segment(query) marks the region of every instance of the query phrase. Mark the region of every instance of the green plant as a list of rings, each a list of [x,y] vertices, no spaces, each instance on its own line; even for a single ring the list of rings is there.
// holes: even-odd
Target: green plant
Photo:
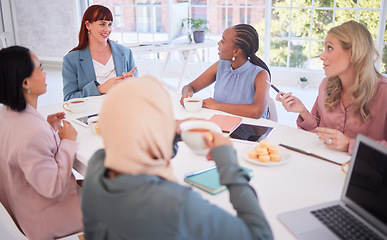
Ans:
[[[302,82],[307,82],[309,80],[305,77],[301,77],[300,80]]]
[[[186,18],[187,23],[190,24],[191,28],[192,29],[198,31],[204,31],[209,32],[209,28],[205,25],[207,25],[209,21],[207,20],[202,19]]]

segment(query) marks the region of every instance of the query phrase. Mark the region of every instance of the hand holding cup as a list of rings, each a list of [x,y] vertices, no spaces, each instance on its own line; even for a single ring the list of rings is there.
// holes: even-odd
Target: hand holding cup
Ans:
[[[193,113],[198,112],[201,110],[203,103],[203,99],[195,97],[188,97],[183,99],[185,109],[189,112]]]
[[[205,142],[204,136],[211,139],[213,137],[213,133],[217,133],[221,134],[222,132],[219,126],[213,122],[202,120],[191,120],[180,123],[180,127],[181,131],[181,136],[183,140],[190,148],[195,153],[200,155],[204,155],[208,153],[210,149]]]

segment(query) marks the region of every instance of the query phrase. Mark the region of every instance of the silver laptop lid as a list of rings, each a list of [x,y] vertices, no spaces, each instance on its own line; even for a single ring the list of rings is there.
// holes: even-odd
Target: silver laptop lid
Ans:
[[[359,134],[357,137],[348,171],[348,175],[345,181],[344,188],[342,194],[341,199],[347,206],[360,215],[370,223],[385,234],[387,234],[387,147],[383,146],[367,137]]]

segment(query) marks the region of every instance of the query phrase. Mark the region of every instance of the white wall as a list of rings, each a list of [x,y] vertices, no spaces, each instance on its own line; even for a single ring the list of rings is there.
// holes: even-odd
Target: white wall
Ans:
[[[61,66],[61,60],[78,42],[78,36],[80,21],[79,6],[85,0],[2,0],[2,4],[6,2],[10,3],[11,13],[9,21],[13,21],[14,29],[15,43],[30,48],[40,59],[46,66],[52,64]],[[276,84],[294,86],[300,77],[307,77],[310,81],[311,87],[317,87],[324,76],[323,71],[312,71],[306,72],[298,70],[293,70],[277,68],[271,68],[272,76],[272,82]],[[151,60],[145,61],[136,58],[136,63],[139,69],[140,75],[153,75],[157,77],[161,72],[164,62]],[[190,77],[188,77],[192,80],[203,72],[202,68],[197,64],[189,64]],[[178,77],[183,66],[183,62],[174,62],[166,72],[173,73]],[[213,63],[204,63],[205,67],[209,66]]]
[[[60,59],[78,44],[78,30],[77,0],[11,0],[11,5],[12,17],[14,28],[15,43],[27,47],[41,59]]]

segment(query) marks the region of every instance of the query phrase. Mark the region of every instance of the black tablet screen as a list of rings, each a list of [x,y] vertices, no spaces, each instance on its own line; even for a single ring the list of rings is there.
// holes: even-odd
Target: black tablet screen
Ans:
[[[239,127],[234,130],[230,135],[231,138],[256,142],[266,138],[272,130],[274,128],[270,127],[262,126],[246,124],[240,124]]]

